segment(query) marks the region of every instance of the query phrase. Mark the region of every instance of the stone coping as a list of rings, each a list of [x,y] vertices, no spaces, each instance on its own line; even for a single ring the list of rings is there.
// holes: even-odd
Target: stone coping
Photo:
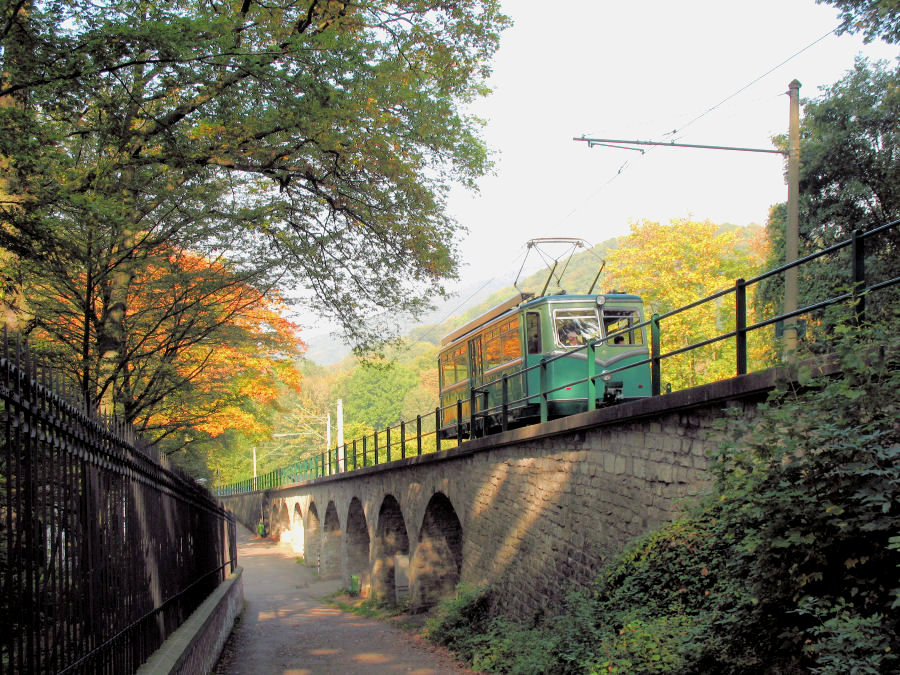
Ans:
[[[463,442],[459,446],[445,447],[441,451],[395,459],[390,462],[308,480],[250,492],[219,496],[227,505],[228,498],[239,498],[249,495],[354,479],[380,472],[401,470],[407,467],[463,457],[505,446],[616,424],[669,413],[675,413],[730,400],[753,399],[762,400],[781,382],[797,382],[797,372],[801,367],[809,370],[813,375],[833,375],[839,372],[839,363],[835,355],[830,354],[789,365],[783,365],[667,394],[639,399],[522,427]],[[451,445],[454,439],[443,440],[441,445]]]
[[[196,658],[192,658],[194,650],[215,648],[217,653],[207,655],[202,660],[210,664],[204,672],[208,671],[216,662],[220,651],[232,629],[236,616],[240,613],[243,603],[242,567],[237,567],[203,602],[191,615],[137,671],[138,675],[159,675],[182,672],[185,666]],[[234,615],[225,617],[224,621],[216,621],[219,610],[228,611],[229,605],[236,608]],[[207,635],[211,630],[224,632],[224,635]],[[235,595],[238,602],[233,602]]]

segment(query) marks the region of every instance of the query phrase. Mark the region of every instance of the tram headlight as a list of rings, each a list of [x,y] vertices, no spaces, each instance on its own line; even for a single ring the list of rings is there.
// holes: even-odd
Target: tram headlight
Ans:
[[[596,299],[596,305],[601,306],[605,303],[606,299],[604,295],[599,295]]]
[[[602,376],[601,374],[601,378],[604,382],[608,382],[611,381],[613,375],[609,374],[603,374]]]

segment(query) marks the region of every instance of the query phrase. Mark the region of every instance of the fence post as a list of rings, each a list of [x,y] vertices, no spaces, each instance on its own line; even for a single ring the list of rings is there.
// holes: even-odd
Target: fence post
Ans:
[[[405,421],[401,420],[400,427],[400,439],[401,457],[402,459],[406,457],[405,446],[406,441],[405,432]]]
[[[470,389],[470,397],[469,401],[470,409],[470,420],[469,439],[475,439],[476,404],[476,388],[472,387]]]
[[[658,313],[654,313],[651,318],[651,396],[657,396],[661,394],[661,369],[660,346],[660,322]]]
[[[548,378],[546,357],[541,359],[540,366],[540,399],[539,403],[540,411],[540,420],[542,423],[548,421],[548,395],[547,391],[548,385],[547,380]]]
[[[435,432],[436,452],[441,452],[441,440],[440,433],[441,419],[440,421],[441,406],[437,406],[435,409]]]
[[[362,439],[362,445],[363,465],[364,469],[367,465],[367,436],[364,435]]]
[[[508,375],[505,373],[502,377],[502,390],[501,413],[501,427],[502,431],[508,431]]]
[[[857,325],[861,325],[865,320],[865,295],[861,292],[865,287],[865,241],[858,229],[854,229],[851,236],[853,263],[853,286],[854,308],[855,320]]]
[[[461,419],[462,415],[462,400],[457,398],[456,405],[457,408],[456,413],[456,421],[457,433],[456,437],[457,441],[457,446],[461,444],[462,427],[462,423]]]
[[[586,351],[587,359],[587,410],[593,410],[597,408],[596,399],[596,387],[595,378],[596,372],[595,349],[595,342],[592,340],[587,343]]]
[[[422,453],[422,438],[421,413],[417,417],[416,429],[417,429],[417,454],[419,457]]]
[[[391,428],[389,424],[386,428],[386,438],[385,442],[386,452],[386,462],[392,462],[391,455],[391,433],[390,435]]]
[[[378,431],[376,427],[373,435],[374,455],[374,465],[377,466],[378,462]]]
[[[746,327],[747,323],[746,310],[746,285],[743,277],[736,280],[735,291],[736,313],[736,343],[737,375],[743,375],[747,373],[747,334]]]
[[[353,468],[355,471],[358,467],[357,460],[357,441],[355,438],[352,442],[353,454]]]

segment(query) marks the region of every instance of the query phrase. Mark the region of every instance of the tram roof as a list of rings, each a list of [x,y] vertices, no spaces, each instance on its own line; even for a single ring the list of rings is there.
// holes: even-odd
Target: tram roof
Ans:
[[[459,328],[446,335],[441,341],[441,346],[448,344],[469,332],[477,328],[491,320],[516,307],[533,296],[531,293],[518,293],[488,310],[488,311],[477,317],[471,320]]]
[[[521,306],[525,307],[534,306],[543,303],[559,302],[586,301],[595,302],[597,298],[602,296],[619,301],[641,302],[640,296],[624,293],[614,293],[586,295],[573,295],[563,294],[535,297],[530,293],[519,293],[502,302],[443,337],[440,344],[443,347],[510,311]]]

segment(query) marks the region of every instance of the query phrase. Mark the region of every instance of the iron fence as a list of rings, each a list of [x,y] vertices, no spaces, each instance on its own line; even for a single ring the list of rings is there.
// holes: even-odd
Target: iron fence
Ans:
[[[897,231],[900,220],[895,220],[866,232],[854,231],[849,238],[747,280],[739,279],[730,287],[663,314],[655,314],[646,321],[590,341],[582,346],[543,358],[540,362],[470,389],[468,399],[462,399],[409,421],[404,421],[339,447],[335,447],[260,476],[217,487],[216,494],[225,495],[263,490],[386,463],[411,456],[442,450],[442,444],[460,445],[465,437],[472,438],[490,427],[498,431],[508,429],[510,408],[523,404],[535,404],[539,421],[547,422],[549,397],[553,392],[583,384],[587,386],[587,409],[597,408],[596,392],[601,383],[616,374],[632,368],[650,367],[651,396],[663,395],[663,364],[669,359],[730,340],[734,341],[733,376],[748,373],[748,336],[767,327],[778,326],[841,303],[851,303],[853,321],[858,324],[865,322],[867,297],[900,283],[900,277],[866,279],[866,240]],[[751,322],[753,316],[748,307],[748,290],[793,269],[846,251],[850,253],[842,271],[845,290],[807,304],[793,311],[779,313]],[[661,345],[666,321],[697,308],[729,300],[733,303],[733,325],[712,336],[663,352]],[[637,329],[647,329],[650,333],[650,349],[648,358],[621,367],[596,372],[595,349],[605,342]],[[584,377],[551,388],[547,383],[548,364],[580,352],[586,353]],[[540,391],[529,392],[517,400],[508,397],[508,382],[533,370],[540,370]],[[440,431],[443,410],[454,407],[453,423],[444,429],[448,437],[442,439]],[[490,417],[493,425],[478,424]],[[831,280],[834,288],[840,287],[840,281]],[[428,428],[423,432],[423,419]]]
[[[66,390],[58,375],[37,363],[27,348],[11,343],[4,330],[0,371],[0,397],[2,401],[0,465],[0,673],[128,673],[136,670],[236,566],[235,521],[207,491],[138,441],[129,427],[75,403],[81,398]]]

